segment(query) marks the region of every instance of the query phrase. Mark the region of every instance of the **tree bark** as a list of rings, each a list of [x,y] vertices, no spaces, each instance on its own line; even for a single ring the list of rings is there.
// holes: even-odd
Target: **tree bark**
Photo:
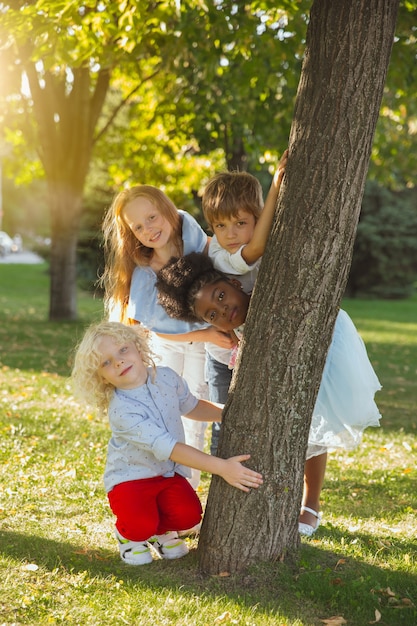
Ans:
[[[71,320],[77,319],[77,273],[76,254],[82,198],[82,191],[74,193],[74,189],[61,183],[49,184],[49,201],[51,209],[51,247],[50,270],[50,294],[49,319],[54,321]]]
[[[298,524],[306,449],[311,418],[335,321],[347,279],[375,127],[378,116],[394,33],[398,0],[316,0],[313,4],[307,31],[306,50],[296,102],[289,144],[289,161],[277,208],[277,216],[262,263],[245,327],[242,350],[233,379],[221,433],[219,455],[225,457],[241,453],[251,453],[249,465],[264,474],[264,486],[248,495],[232,488],[215,476],[211,485],[198,550],[200,571],[207,573],[238,572],[254,562],[280,559],[299,546]]]

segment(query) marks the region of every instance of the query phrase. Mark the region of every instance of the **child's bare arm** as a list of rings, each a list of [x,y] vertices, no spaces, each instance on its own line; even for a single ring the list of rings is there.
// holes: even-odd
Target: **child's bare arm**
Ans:
[[[221,476],[227,483],[245,492],[249,492],[251,488],[258,488],[263,482],[262,475],[242,465],[242,463],[250,458],[250,455],[241,455],[225,459],[209,455],[197,449],[182,443],[176,443],[172,451],[170,458],[174,462],[203,471]]]
[[[280,160],[276,171],[261,214],[255,226],[253,237],[249,243],[243,247],[241,253],[243,258],[249,265],[254,263],[263,255],[271,228],[275,210],[276,202],[281,184],[284,175],[288,157],[288,149],[283,154]]]
[[[205,400],[200,399],[197,405],[193,410],[186,414],[188,418],[193,419],[197,421],[208,422],[222,422],[222,413],[223,405]]]
[[[231,349],[236,343],[235,338],[229,333],[223,332],[212,326],[199,330],[191,331],[187,333],[177,334],[169,334],[157,333],[161,338],[176,342],[190,341],[201,342],[209,342],[225,349]]]

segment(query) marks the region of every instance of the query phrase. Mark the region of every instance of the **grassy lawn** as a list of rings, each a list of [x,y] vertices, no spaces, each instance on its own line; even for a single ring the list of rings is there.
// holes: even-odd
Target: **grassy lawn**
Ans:
[[[159,561],[145,567],[133,568],[121,563],[112,533],[113,521],[101,482],[109,432],[105,418],[90,414],[73,400],[68,380],[71,351],[89,322],[102,316],[102,302],[80,292],[79,302],[80,320],[73,323],[48,323],[48,278],[46,266],[0,265],[0,474],[0,625],[54,625],[206,626],[218,624],[248,626],[318,626],[322,624],[358,626],[369,624],[416,626],[417,622],[417,382],[417,297],[406,301],[347,301],[343,304],[360,331],[384,389],[376,397],[383,416],[381,429],[368,429],[362,445],[354,452],[331,455],[322,497],[323,523],[313,539],[303,539],[296,564],[262,563],[240,576],[203,578],[198,572],[195,550],[179,561]],[[200,490],[204,500],[209,485],[205,476]],[[196,539],[188,539],[191,549],[196,547]]]

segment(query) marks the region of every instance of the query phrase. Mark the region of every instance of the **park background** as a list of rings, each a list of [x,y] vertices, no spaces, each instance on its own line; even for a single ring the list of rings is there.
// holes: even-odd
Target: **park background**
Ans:
[[[333,616],[359,626],[366,623],[416,624],[416,422],[417,324],[415,287],[417,271],[416,115],[416,3],[401,1],[395,41],[378,124],[344,307],[351,315],[368,346],[369,353],[383,385],[378,400],[384,418],[381,430],[366,434],[364,445],[356,452],[331,458],[324,493],[325,524],[314,539],[303,544],[296,567],[271,563],[254,569],[243,578],[200,579],[192,554],[181,564],[157,563],[153,571],[132,572],[119,564],[111,533],[111,519],[100,483],[108,434],[105,421],[76,405],[68,381],[72,349],[86,324],[102,315],[101,295],[93,285],[102,265],[100,222],[115,193],[123,186],[143,181],[163,188],[178,205],[201,220],[200,195],[207,178],[220,169],[244,168],[259,177],[266,191],[279,156],[286,147],[301,64],[309,2],[260,3],[233,4],[189,2],[185,13],[177,16],[179,2],[125,3],[117,27],[138,29],[135,44],[110,35],[117,45],[98,48],[107,8],[82,10],[68,1],[26,4],[26,18],[14,23],[16,40],[31,30],[33,46],[28,60],[17,56],[15,46],[3,46],[1,93],[2,228],[11,234],[22,234],[24,246],[40,253],[46,262],[32,267],[3,264],[0,268],[1,300],[2,428],[1,542],[3,578],[0,616],[4,623],[148,624],[319,624]],[[89,146],[91,152],[76,232],[77,305],[74,320],[49,321],[51,243],[55,210],[47,193],[47,174],[39,159],[33,96],[19,79],[23,65],[32,61],[48,88],[69,86],[90,49],[111,59],[112,73],[106,100]],[[82,113],[64,110],[55,130],[64,143],[82,131]],[[74,41],[56,34],[66,20],[78,34],[79,49],[74,50]],[[123,66],[120,53],[135,63]],[[54,46],[56,56],[44,55],[49,46]],[[208,476],[200,494],[206,496]],[[6,24],[7,12],[3,6],[1,17]],[[98,67],[91,69],[93,85]]]

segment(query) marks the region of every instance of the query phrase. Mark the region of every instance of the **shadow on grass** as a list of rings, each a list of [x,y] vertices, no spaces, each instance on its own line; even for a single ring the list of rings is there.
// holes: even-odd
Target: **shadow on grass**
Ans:
[[[214,600],[225,597],[243,608],[254,607],[268,614],[280,613],[290,620],[301,620],[305,625],[322,624],[321,620],[333,615],[343,615],[350,626],[362,626],[375,620],[375,608],[384,616],[380,624],[395,626],[417,624],[417,577],[404,571],[404,565],[396,570],[375,566],[368,562],[326,549],[315,541],[305,541],[301,546],[296,563],[278,562],[260,563],[239,574],[227,577],[205,577],[198,572],[197,551],[192,549],[189,555],[178,561],[157,561],[146,567],[130,567],[122,563],[115,551],[93,548],[87,551],[81,546],[13,532],[0,531],[0,551],[7,558],[37,565],[50,570],[61,569],[70,574],[87,572],[98,581],[113,576],[135,591],[145,592],[149,589],[173,592],[185,596],[203,595]],[[351,535],[335,528],[327,529],[323,526],[316,535],[320,540],[347,541],[360,540],[366,547],[362,553],[370,562],[375,538],[370,535]],[[400,541],[398,545],[401,554],[407,553],[411,559],[417,557],[416,543]],[[363,621],[364,608],[370,620]]]

